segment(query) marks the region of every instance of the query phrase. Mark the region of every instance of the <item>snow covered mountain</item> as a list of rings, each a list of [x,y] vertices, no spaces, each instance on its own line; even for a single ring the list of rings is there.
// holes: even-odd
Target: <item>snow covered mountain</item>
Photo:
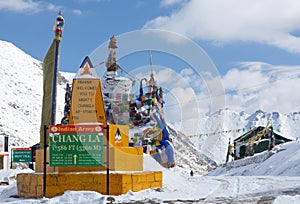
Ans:
[[[0,74],[1,78],[0,87],[1,94],[0,105],[0,135],[9,135],[9,142],[11,146],[29,146],[38,143],[40,139],[39,137],[41,115],[43,80],[42,63],[28,55],[11,43],[3,41],[0,41],[0,48],[1,52],[0,57]],[[56,121],[60,121],[62,117],[64,97],[65,92],[64,88],[67,81],[63,76],[59,76],[57,91],[57,110]]]
[[[42,66],[40,61],[33,58],[9,42],[0,41],[0,75],[1,79],[0,86],[1,95],[0,102],[0,135],[10,135],[10,146],[29,146],[39,142],[39,134],[41,113],[43,77],[42,72]],[[233,139],[242,134],[241,132],[216,134],[207,134],[226,130],[230,130],[261,125],[266,125],[267,121],[271,118],[274,129],[284,135],[295,139],[300,137],[300,111],[291,113],[287,115],[276,112],[270,113],[259,110],[251,114],[244,112],[237,112],[227,109],[223,109],[210,115],[207,115],[196,124],[192,123],[190,125],[198,125],[199,132],[202,136],[197,135],[193,136],[181,134],[174,141],[176,155],[177,165],[187,170],[192,169],[200,173],[206,172],[218,164],[224,163],[229,139]],[[57,110],[56,121],[59,122],[62,117],[64,102],[65,86],[69,77],[73,73],[61,73],[59,80],[57,102]],[[181,130],[184,133],[189,130]]]
[[[235,139],[246,132],[252,127],[262,126],[266,126],[268,120],[272,119],[272,125],[275,131],[279,132],[284,136],[291,139],[296,139],[300,137],[300,131],[299,127],[300,123],[300,112],[295,112],[288,114],[282,114],[277,112],[269,113],[259,110],[251,114],[244,112],[239,112],[233,111],[229,109],[223,109],[209,115],[208,115],[199,122],[198,125],[200,132],[196,135],[188,137],[190,144],[194,144],[201,152],[213,160],[218,164],[224,163],[225,162],[228,145],[229,140],[233,141]]]

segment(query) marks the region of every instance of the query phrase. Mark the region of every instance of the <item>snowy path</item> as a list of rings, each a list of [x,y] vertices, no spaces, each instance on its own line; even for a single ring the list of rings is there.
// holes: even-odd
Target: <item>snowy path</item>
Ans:
[[[296,203],[300,201],[300,177],[287,177],[259,176],[254,177],[250,176],[197,176],[189,178],[185,178],[181,176],[175,176],[175,172],[171,172],[170,176],[167,176],[168,183],[162,188],[150,189],[138,192],[129,192],[126,194],[118,196],[107,196],[99,194],[95,192],[81,191],[67,191],[64,195],[49,199],[29,199],[11,198],[11,196],[16,193],[16,189],[12,186],[8,187],[1,186],[0,191],[1,198],[0,202],[19,204],[30,203],[45,203],[49,204],[56,203],[76,203],[76,199],[80,198],[85,201],[84,203],[104,203],[109,197],[115,201],[115,203],[220,203],[224,204],[229,203],[282,203],[275,200],[282,198],[285,202],[287,196],[297,201]]]
[[[278,198],[284,196],[292,196],[290,197],[298,196],[296,201],[300,201],[300,177],[288,177],[258,176],[254,177],[250,176],[197,176],[185,180],[179,184],[174,182],[170,185],[165,186],[158,191],[152,189],[140,192],[134,193],[129,197],[126,195],[116,197],[117,201],[128,203],[207,203],[251,203],[273,203]]]
[[[276,197],[284,195],[294,196],[300,194],[300,177],[254,177],[239,176],[235,177],[205,177],[199,178],[199,182],[204,179],[205,180],[211,180],[218,181],[218,187],[207,195],[202,202],[205,203],[254,203],[258,202],[259,203],[263,202],[270,203],[275,200]]]

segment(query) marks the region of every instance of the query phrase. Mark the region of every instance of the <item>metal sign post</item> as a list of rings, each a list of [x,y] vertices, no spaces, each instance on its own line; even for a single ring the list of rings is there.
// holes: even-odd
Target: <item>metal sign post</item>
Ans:
[[[48,147],[46,140],[46,134],[47,136],[46,132],[48,128],[45,124],[44,127],[44,145],[43,143],[44,151],[43,166],[44,170],[43,179],[43,197],[46,197],[46,171],[47,173],[46,168],[46,164],[48,164],[47,160],[46,162],[47,151],[46,153],[47,149],[47,145]]]
[[[107,195],[109,195],[109,173],[110,175],[109,168],[109,162],[110,164],[109,158],[110,160],[109,153],[109,125],[108,125],[105,127],[107,136],[106,149],[107,147],[106,152],[106,167],[107,165],[106,171],[107,169],[106,174],[106,183]]]

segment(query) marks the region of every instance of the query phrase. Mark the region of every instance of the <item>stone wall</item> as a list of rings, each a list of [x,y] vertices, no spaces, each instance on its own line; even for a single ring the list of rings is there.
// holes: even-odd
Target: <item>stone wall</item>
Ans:
[[[85,190],[98,192],[102,194],[107,194],[106,185],[106,171],[102,172],[81,172],[59,173],[47,173],[46,178],[46,197],[50,198],[55,196],[62,195],[65,191],[69,190],[80,191]],[[135,192],[146,189],[151,188],[162,187],[162,172],[158,171],[152,172],[131,172],[121,173],[111,172],[109,176],[109,183],[110,187],[109,189],[110,195],[118,195],[126,193],[130,190]],[[21,173],[17,175],[17,185],[18,193],[19,197],[32,198],[43,198],[43,173]]]

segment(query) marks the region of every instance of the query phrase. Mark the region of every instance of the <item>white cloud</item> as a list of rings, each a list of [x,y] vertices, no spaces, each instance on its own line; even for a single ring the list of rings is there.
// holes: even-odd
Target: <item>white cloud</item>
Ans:
[[[79,2],[84,3],[97,2],[95,3],[108,2],[112,0],[78,0]]]
[[[18,12],[27,12],[36,13],[45,10],[56,11],[58,11],[62,8],[60,7],[55,5],[44,1],[35,1],[35,2],[31,0],[9,0],[3,1],[5,0],[1,1],[0,2],[0,10],[6,10]]]
[[[164,108],[166,120],[173,124],[176,123],[179,130],[183,130],[189,134],[197,133],[199,127],[198,122],[205,117],[205,114],[215,112],[214,106],[220,109],[230,108],[230,110],[239,112],[244,111],[248,113],[252,113],[260,109],[267,112],[274,112],[287,113],[299,111],[300,105],[300,96],[298,93],[300,89],[300,66],[284,66],[286,65],[276,66],[262,62],[239,62],[237,66],[229,70],[224,76],[218,77],[208,77],[196,75],[192,69],[187,68],[182,70],[178,73],[171,69],[155,67],[155,76],[159,86],[163,88],[164,92],[164,99],[165,103]],[[137,77],[140,78],[150,75],[150,71],[147,72],[139,70]],[[221,93],[219,88],[215,89],[215,84],[219,84],[220,79],[225,91]]]
[[[239,111],[253,112],[259,109],[269,112],[278,111],[283,113],[287,113],[295,111],[299,111],[300,103],[300,95],[296,94],[300,88],[300,66],[275,66],[268,64],[258,62],[256,63],[247,63],[241,64],[244,69],[238,69],[234,68],[228,71],[222,80],[226,91],[231,94],[226,94],[226,106],[234,110]],[[259,70],[258,67],[262,67]]]
[[[291,34],[300,29],[299,18],[300,20],[300,1],[296,0],[288,0],[284,1],[280,0],[228,0],[191,0],[182,5],[181,9],[174,11],[168,16],[160,16],[146,23],[143,28],[149,28],[162,29],[174,31],[195,39],[207,40],[222,43],[234,41],[247,41],[263,43],[281,48],[293,52],[300,53],[300,38]],[[174,1],[163,0],[162,4],[166,5],[174,3]]]
[[[163,8],[164,7],[171,6],[175,4],[179,4],[185,2],[185,0],[162,0],[160,4]]]
[[[224,77],[223,79],[223,83],[225,87],[228,91],[240,89],[244,89],[250,87],[254,85],[259,85],[268,81],[268,77],[263,73],[259,71],[254,71],[250,69],[242,70],[236,69],[238,68],[232,68],[234,69],[230,69]]]
[[[31,0],[27,1],[23,0],[12,0],[8,1],[0,1],[0,9],[2,10],[6,10],[21,11],[28,11],[30,10],[34,12],[39,10],[39,4],[36,2],[32,2]]]
[[[77,15],[82,15],[84,13],[82,11],[78,9],[74,9],[72,12]]]
[[[180,123],[179,128],[186,129],[190,120],[197,121],[206,114],[212,111],[213,105],[223,109],[228,108],[234,111],[245,111],[248,113],[252,113],[260,109],[269,112],[276,112],[287,113],[299,111],[300,105],[300,96],[297,91],[300,90],[300,66],[276,66],[261,62],[240,62],[236,68],[232,68],[221,78],[225,91],[224,93],[220,93],[214,90],[214,84],[221,79],[215,78],[205,79],[205,81],[198,76],[198,79],[193,78],[193,70],[189,69],[182,70],[179,74],[168,70],[161,71],[157,74],[158,84],[163,86],[164,90],[167,90],[165,101],[167,102],[164,109],[167,113],[167,121]],[[197,130],[197,125],[187,128],[192,132]],[[196,87],[195,80],[199,82],[198,87]],[[226,101],[224,103],[224,97],[226,97]]]

